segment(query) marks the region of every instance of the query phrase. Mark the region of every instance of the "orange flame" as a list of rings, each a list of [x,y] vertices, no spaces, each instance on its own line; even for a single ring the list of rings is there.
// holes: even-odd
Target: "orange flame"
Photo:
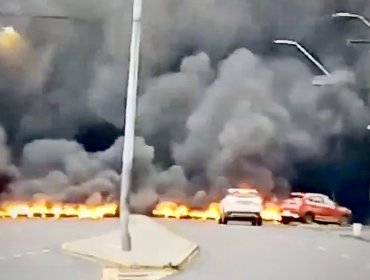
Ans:
[[[270,221],[276,221],[278,222],[282,220],[280,207],[276,204],[271,202],[267,202],[264,207],[263,211],[260,213],[263,220]]]
[[[205,220],[209,219],[213,220],[217,220],[220,218],[219,203],[211,203],[206,210],[197,210],[191,209],[185,205],[181,204],[177,204],[173,202],[169,201],[165,201],[158,204],[152,212],[153,215],[158,217],[171,218],[181,219],[182,218],[188,218]]]
[[[29,46],[25,38],[22,37],[20,33],[18,33],[13,27],[10,26],[6,27],[0,28],[0,58],[6,63],[14,66],[18,66],[23,60],[27,51]]]
[[[214,202],[210,204],[206,210],[195,210],[190,208],[183,204],[178,204],[174,202],[169,201],[165,201],[158,204],[152,212],[153,215],[159,217],[180,219],[187,218],[197,219],[204,220],[210,219],[211,220],[218,220],[220,217],[219,203]],[[276,203],[269,202],[265,204],[264,208],[260,213],[263,220],[270,221],[278,222],[282,219],[281,215],[281,211],[280,207]]]
[[[27,203],[28,202],[21,202],[10,201],[0,204],[0,218],[12,218],[14,219],[22,217],[32,218],[37,217],[45,218],[48,217],[58,218],[63,217],[75,217],[81,219],[100,219],[107,216],[113,216],[117,213],[118,205],[115,203],[108,203],[100,205],[68,204],[70,203],[49,203],[45,201],[39,201]]]

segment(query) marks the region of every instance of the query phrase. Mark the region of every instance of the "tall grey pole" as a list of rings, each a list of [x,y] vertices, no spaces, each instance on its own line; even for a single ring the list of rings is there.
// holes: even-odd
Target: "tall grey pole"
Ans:
[[[330,77],[331,75],[331,73],[317,60],[301,45],[296,41],[291,40],[287,40],[283,39],[285,40],[274,40],[274,43],[279,44],[291,45],[294,46],[302,53],[318,68],[327,76]]]
[[[128,198],[130,190],[134,152],[135,128],[136,112],[137,92],[139,68],[139,52],[140,48],[141,26],[142,4],[142,0],[134,0],[133,3],[132,31],[131,36],[130,57],[127,90],[127,94],[125,122],[124,145],[122,155],[121,189],[120,198],[120,222],[122,231],[121,240],[121,246],[123,251],[131,251],[131,239],[129,231],[129,211]]]
[[[361,15],[347,12],[339,12],[332,14],[332,17],[335,18],[344,18],[353,19],[357,19],[361,21],[369,28],[370,28],[370,21],[365,17]]]
[[[347,44],[350,45],[363,45],[368,44],[366,45],[370,44],[370,40],[366,39],[349,39],[348,41],[347,39]]]

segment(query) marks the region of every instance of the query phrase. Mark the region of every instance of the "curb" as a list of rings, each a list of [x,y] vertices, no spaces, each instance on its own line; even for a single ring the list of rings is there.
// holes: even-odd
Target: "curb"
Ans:
[[[175,271],[167,270],[153,271],[155,270],[122,270],[118,268],[106,267],[105,266],[102,270],[102,275],[101,279],[104,280],[134,280],[132,279],[139,280],[158,280],[169,276],[175,273]]]
[[[199,254],[200,249],[198,245],[195,245],[195,247],[187,256],[176,268],[177,272],[178,271],[185,269],[187,265],[189,265],[192,260]]]
[[[82,259],[99,263],[109,266],[117,267],[121,269],[128,269],[133,270],[137,269],[156,270],[166,270],[170,269],[178,271],[183,269],[194,257],[196,257],[199,252],[199,246],[195,245],[186,255],[180,263],[176,264],[169,263],[165,265],[160,266],[144,265],[137,264],[131,265],[126,265],[106,260],[106,259],[102,258],[92,255],[79,253],[68,247],[69,243],[64,243],[66,244],[62,244],[62,251],[66,254],[70,256],[75,257]]]
[[[131,221],[132,233],[133,251],[122,252],[120,248],[119,229],[105,234],[68,242],[61,245],[61,251],[68,255],[99,263],[112,268],[118,268],[124,270],[151,270],[155,271],[164,270],[180,271],[197,255],[200,249],[198,245],[176,233],[170,230],[166,227],[147,217],[139,215],[134,215]],[[146,232],[150,232],[152,237],[148,240],[146,236]],[[158,255],[159,251],[162,254]]]

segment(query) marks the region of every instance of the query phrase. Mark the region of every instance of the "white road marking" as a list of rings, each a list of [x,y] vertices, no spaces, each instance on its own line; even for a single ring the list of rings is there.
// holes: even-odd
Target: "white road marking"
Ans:
[[[327,250],[327,248],[320,246],[318,246],[317,249],[321,251],[326,252]]]
[[[176,272],[171,270],[149,271],[151,270],[137,271],[132,270],[126,271],[120,271],[119,269],[113,268],[103,268],[102,273],[102,280],[130,280],[134,279],[139,280],[158,280],[166,277],[174,273]]]
[[[42,250],[42,253],[48,253],[52,250],[46,248]]]
[[[5,260],[6,258],[2,256],[0,256],[0,260]]]
[[[19,254],[16,254],[12,256],[15,258],[19,258],[23,255]]]
[[[341,257],[346,258],[347,258],[348,260],[349,256],[348,254],[343,253],[342,252]]]
[[[26,255],[34,255],[35,253],[36,252],[28,251],[30,252],[26,252]]]

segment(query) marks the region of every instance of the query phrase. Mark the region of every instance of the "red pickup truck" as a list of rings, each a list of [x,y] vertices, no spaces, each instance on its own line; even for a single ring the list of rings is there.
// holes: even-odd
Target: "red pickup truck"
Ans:
[[[291,193],[289,198],[285,200],[281,203],[281,211],[282,223],[287,224],[293,221],[302,221],[309,224],[318,221],[318,222],[335,223],[342,225],[342,226],[347,225],[351,222],[351,210],[345,207],[340,206],[325,195],[317,193]]]

